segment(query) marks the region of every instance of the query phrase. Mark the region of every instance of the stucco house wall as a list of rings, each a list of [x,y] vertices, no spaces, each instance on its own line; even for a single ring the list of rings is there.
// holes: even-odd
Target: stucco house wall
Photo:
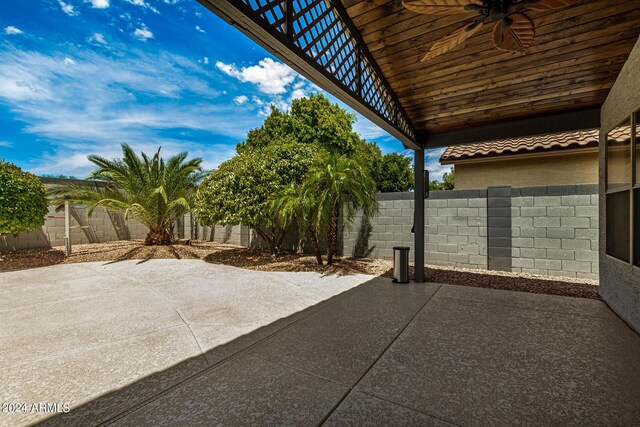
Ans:
[[[633,112],[640,111],[640,93],[638,89],[640,80],[640,40],[635,46],[602,108],[601,114],[600,163],[599,191],[600,195],[600,239],[601,243],[599,252],[600,266],[600,286],[599,291],[605,301],[617,314],[631,325],[636,331],[640,332],[640,268],[610,256],[606,254],[607,241],[606,237],[607,212],[605,190],[605,176],[606,166],[605,159],[606,135],[617,126],[629,117]]]
[[[461,161],[455,164],[455,183],[456,189],[464,190],[469,189],[483,189],[494,186],[509,185],[513,187],[544,186],[594,184],[598,183],[598,154],[597,149],[587,149],[585,150],[569,150],[558,153],[552,153],[536,155],[504,156],[493,159],[473,160]]]

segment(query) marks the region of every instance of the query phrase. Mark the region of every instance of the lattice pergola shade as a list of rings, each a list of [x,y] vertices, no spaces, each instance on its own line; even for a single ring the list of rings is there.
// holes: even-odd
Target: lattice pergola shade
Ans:
[[[348,26],[330,1],[323,0],[238,0],[250,8],[271,28],[286,37],[312,61],[316,63],[347,91],[367,105],[377,114],[393,125],[410,139],[416,141],[416,136],[411,124],[390,90],[372,64],[368,52],[362,51],[367,47],[360,46]]]

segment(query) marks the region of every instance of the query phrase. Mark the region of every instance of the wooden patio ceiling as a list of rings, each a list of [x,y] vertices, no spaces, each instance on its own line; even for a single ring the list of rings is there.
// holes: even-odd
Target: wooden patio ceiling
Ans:
[[[417,14],[403,7],[401,0],[197,0],[244,32],[284,61],[320,86],[348,104],[411,148],[427,148],[479,141],[599,127],[599,110],[640,34],[640,0],[583,0],[569,7],[545,12],[529,11],[536,25],[536,39],[525,54],[514,54],[496,50],[490,39],[491,25],[486,25],[461,47],[425,62],[420,61],[433,43],[476,18],[474,14],[431,15]]]
[[[537,129],[541,131],[566,130],[597,125],[601,106],[640,34],[640,0],[585,0],[567,8],[545,12],[529,12],[536,25],[536,37],[533,44],[525,54],[514,54],[496,50],[491,41],[492,26],[486,25],[462,47],[425,62],[419,61],[435,41],[473,20],[474,13],[446,16],[417,14],[404,8],[400,0],[341,0],[348,14],[416,130],[428,147],[510,136],[515,133],[530,133]]]

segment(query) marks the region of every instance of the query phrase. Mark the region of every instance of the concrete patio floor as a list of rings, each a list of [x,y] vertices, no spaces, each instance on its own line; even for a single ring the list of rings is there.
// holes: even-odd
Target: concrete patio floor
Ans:
[[[270,324],[274,329],[293,321],[292,315],[371,279],[364,275],[322,277],[316,273],[280,273],[258,272],[211,264],[198,260],[152,260],[144,262],[90,263],[61,265],[0,274],[0,402],[27,403],[68,403],[75,407],[117,389],[136,383],[114,400],[98,408],[88,423],[97,423],[214,364],[271,333]],[[0,425],[23,424],[43,419],[52,414],[28,411],[20,413],[0,413]]]
[[[76,408],[45,420],[46,425],[284,425],[638,425],[640,421],[640,338],[600,301],[434,284],[392,285],[388,279],[359,276],[317,278],[305,273],[283,274],[246,271],[196,262],[174,264],[152,261],[142,264],[83,265],[85,270],[72,271],[74,266],[62,266],[0,275],[1,362],[4,370],[0,383],[1,401],[72,402]],[[3,425],[36,420],[41,414],[0,414]],[[57,302],[60,292],[68,296]],[[126,312],[127,322],[118,315]]]

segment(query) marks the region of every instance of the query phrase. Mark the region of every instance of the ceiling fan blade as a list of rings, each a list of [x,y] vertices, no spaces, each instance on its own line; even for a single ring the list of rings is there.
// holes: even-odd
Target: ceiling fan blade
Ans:
[[[482,22],[476,21],[465,26],[444,37],[432,45],[427,54],[423,57],[422,61],[430,60],[451,50],[459,46],[478,31],[482,26]]]
[[[539,1],[526,2],[526,7],[531,10],[538,11],[542,11],[554,9],[558,9],[570,6],[577,3],[582,0],[537,0]]]
[[[533,42],[535,35],[535,26],[532,20],[526,15],[522,13],[513,13],[504,18],[496,23],[494,27],[492,40],[496,48],[500,50],[519,53],[525,52]]]
[[[474,5],[479,7],[482,6],[469,0],[404,0],[403,3],[404,7],[416,13],[425,14],[441,14],[439,15],[447,14],[464,13],[475,12],[473,10],[464,9],[467,5]]]

